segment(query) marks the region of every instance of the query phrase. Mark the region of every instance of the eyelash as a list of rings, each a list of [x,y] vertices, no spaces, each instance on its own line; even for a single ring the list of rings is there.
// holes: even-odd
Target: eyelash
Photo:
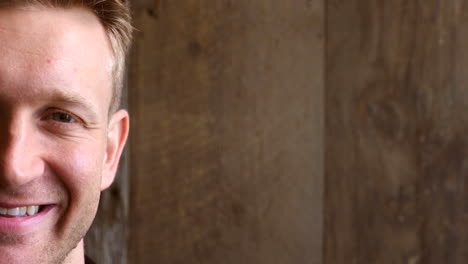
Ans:
[[[64,110],[58,109],[50,109],[46,111],[46,116],[45,114],[44,120],[49,121],[53,121],[54,125],[57,126],[62,126],[60,127],[75,125],[83,125],[84,123],[82,119],[77,116],[76,115]],[[61,122],[53,119],[53,115],[57,115],[58,114],[63,114],[68,116],[73,120],[70,122]]]

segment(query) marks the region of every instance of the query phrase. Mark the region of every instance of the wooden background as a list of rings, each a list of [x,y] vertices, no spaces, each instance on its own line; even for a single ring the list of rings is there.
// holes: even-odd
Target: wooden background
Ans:
[[[135,26],[139,29],[131,59],[129,90],[129,102],[134,128],[130,143],[131,206],[129,255],[132,263],[222,263],[227,264],[250,263],[321,263],[323,148],[323,20],[322,6],[318,1],[250,0],[222,1],[200,0],[166,1],[134,1]]]
[[[327,1],[326,122],[326,161],[325,246],[324,263],[331,264],[463,264],[468,263],[468,38],[468,2],[453,0],[399,1],[348,0],[344,1]]]
[[[132,118],[132,134],[118,181],[109,191],[104,192],[100,212],[86,240],[87,252],[101,263],[147,263],[346,264],[468,264],[468,114],[468,6],[461,0],[408,1],[334,0],[235,0],[208,1],[204,0],[133,0],[132,4],[137,31],[129,68],[129,108]]]

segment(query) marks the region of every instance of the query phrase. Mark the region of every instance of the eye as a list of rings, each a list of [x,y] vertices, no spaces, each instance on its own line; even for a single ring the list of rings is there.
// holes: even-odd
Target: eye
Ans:
[[[57,112],[49,115],[48,119],[59,122],[64,123],[74,123],[78,121],[70,114],[63,112]]]

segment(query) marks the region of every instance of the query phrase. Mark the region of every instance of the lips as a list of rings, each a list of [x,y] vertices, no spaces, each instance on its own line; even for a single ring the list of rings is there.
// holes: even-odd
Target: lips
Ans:
[[[16,203],[16,205],[3,203],[0,207],[0,241],[2,235],[12,236],[26,234],[33,232],[40,232],[54,221],[56,218],[59,207],[55,204],[27,205],[21,205],[20,203]]]

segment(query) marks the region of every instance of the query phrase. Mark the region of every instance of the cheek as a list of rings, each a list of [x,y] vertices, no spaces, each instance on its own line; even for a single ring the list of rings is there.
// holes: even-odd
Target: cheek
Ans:
[[[49,160],[49,165],[52,169],[53,173],[64,184],[71,199],[81,199],[88,194],[94,193],[99,193],[102,170],[102,166],[104,157],[104,148],[93,142],[87,142],[75,143],[76,142],[67,144],[65,143],[55,145],[53,152],[53,159]]]
[[[82,230],[76,239],[81,239],[85,232],[91,224],[95,216],[98,206],[100,195],[100,186],[104,153],[104,147],[100,145],[95,141],[86,141],[84,140],[79,143],[75,142],[69,142],[53,143],[53,148],[48,149],[51,159],[48,160],[51,172],[51,176],[62,183],[62,189],[66,197],[60,203],[61,220],[57,224],[58,229],[57,234],[64,239],[75,234],[71,234],[69,230]]]

